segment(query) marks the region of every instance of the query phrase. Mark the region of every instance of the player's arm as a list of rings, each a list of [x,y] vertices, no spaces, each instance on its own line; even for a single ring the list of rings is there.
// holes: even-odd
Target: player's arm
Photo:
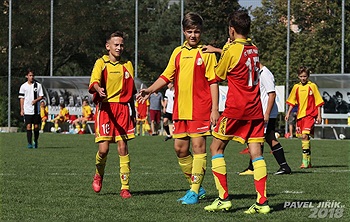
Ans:
[[[264,119],[265,123],[267,123],[269,119],[272,108],[273,108],[276,96],[276,92],[272,91],[274,92],[269,92],[268,95],[268,102],[266,110],[264,115]]]
[[[138,102],[144,103],[149,97],[152,93],[165,86],[168,83],[161,77],[157,79],[151,86],[146,89],[141,89],[139,93],[137,94],[136,98]]]
[[[210,120],[213,126],[215,126],[219,117],[220,116],[218,107],[219,101],[219,93],[218,84],[216,83],[214,83],[210,85],[210,89],[212,101],[212,105],[211,110]]]
[[[24,98],[20,98],[20,115],[23,116],[24,116]]]

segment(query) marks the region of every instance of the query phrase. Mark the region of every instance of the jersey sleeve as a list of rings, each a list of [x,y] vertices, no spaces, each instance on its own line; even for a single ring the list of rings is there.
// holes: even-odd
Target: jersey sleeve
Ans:
[[[315,102],[316,107],[322,106],[324,103],[324,101],[320,93],[316,84],[313,84],[313,90],[314,94]]]
[[[24,85],[22,84],[19,91],[19,95],[18,98],[24,98],[25,94]]]
[[[215,67],[217,64],[216,57],[214,53],[208,53],[207,55],[208,57],[206,63],[206,73],[205,75],[208,80],[210,83],[214,83],[217,82],[216,79],[215,71]]]
[[[102,75],[102,71],[104,68],[104,62],[101,58],[97,60],[96,61],[94,67],[92,71],[91,77],[90,80],[89,88],[89,92],[91,93],[95,92],[92,89],[94,84],[99,84],[100,86],[101,82]]]
[[[296,91],[298,87],[297,85],[294,85],[286,102],[288,104],[293,106],[297,105]]]
[[[266,90],[266,94],[267,93],[275,92],[275,82],[273,74],[265,67],[262,70],[260,79],[261,83],[259,84],[262,84]]]
[[[227,76],[227,72],[229,71],[229,65],[230,67],[232,57],[230,51],[229,52],[230,45],[228,44],[224,46],[220,59],[215,69],[217,79],[218,77],[219,79],[217,80],[221,81],[226,80]]]
[[[170,82],[173,81],[176,69],[175,63],[176,57],[180,51],[181,48],[179,47],[177,47],[173,52],[169,60],[168,64],[166,68],[163,72],[160,77],[164,79],[166,82]]]

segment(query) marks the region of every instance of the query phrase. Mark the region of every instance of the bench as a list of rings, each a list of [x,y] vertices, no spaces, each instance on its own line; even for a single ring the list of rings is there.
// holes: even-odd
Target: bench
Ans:
[[[325,128],[329,128],[332,129],[335,139],[338,140],[340,139],[337,130],[338,128],[346,130],[344,129],[350,128],[350,125],[348,125],[348,114],[336,114],[322,113],[322,120],[321,124],[315,124],[315,128],[322,127],[321,134],[322,139],[324,136],[324,130]]]

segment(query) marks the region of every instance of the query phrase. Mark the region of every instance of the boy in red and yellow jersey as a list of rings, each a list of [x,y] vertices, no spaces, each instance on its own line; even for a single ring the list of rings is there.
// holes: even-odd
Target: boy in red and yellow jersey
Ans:
[[[40,108],[41,124],[41,128],[39,132],[41,133],[45,132],[42,130],[44,130],[46,123],[46,122],[48,119],[48,106],[46,106],[46,102],[45,100],[41,100],[40,104]]]
[[[82,108],[82,117],[75,119],[72,124],[76,126],[75,127],[79,134],[85,134],[86,122],[92,120],[93,115],[92,114],[92,110],[89,104],[88,105],[88,101],[84,99],[83,101]],[[81,123],[81,127],[80,125]]]
[[[149,88],[141,90],[136,99],[145,101],[150,95],[150,94],[173,81],[175,94],[173,112],[174,129],[173,134],[175,151],[177,155],[179,164],[182,171],[190,186],[190,190],[183,197],[178,200],[184,204],[196,204],[200,198],[205,197],[205,190],[201,186],[205,172],[206,166],[206,136],[211,135],[210,128],[211,124],[215,125],[219,116],[218,109],[218,86],[215,77],[214,67],[216,64],[216,58],[214,54],[202,53],[203,46],[200,40],[202,29],[203,19],[196,13],[190,12],[185,15],[182,24],[183,30],[186,40],[183,45],[174,49],[166,68],[159,78]],[[190,142],[192,142],[192,148],[193,156],[190,151]]]
[[[113,33],[107,38],[105,46],[109,54],[97,60],[92,71],[89,88],[89,92],[94,94],[94,100],[97,104],[95,119],[95,142],[98,143],[98,151],[96,155],[96,171],[92,186],[94,191],[98,193],[102,187],[102,182],[110,143],[117,143],[120,163],[120,173],[121,189],[120,196],[125,199],[131,197],[129,189],[130,160],[128,150],[128,146],[127,141],[135,137],[134,130],[134,121],[133,117],[135,116],[133,96],[136,92],[134,81],[134,71],[131,61],[125,61],[120,57],[124,50],[124,34],[118,31]],[[132,109],[132,115],[129,114]],[[131,110],[128,106],[132,106]]]
[[[298,105],[297,119],[296,124],[296,133],[297,137],[301,137],[302,141],[302,146],[303,154],[302,163],[300,168],[311,168],[311,154],[310,135],[313,136],[315,123],[321,123],[321,107],[324,103],[324,102],[316,84],[309,81],[310,71],[305,67],[300,67],[298,71],[298,77],[300,82],[294,85],[290,94],[286,102],[290,106],[286,114],[285,119],[287,121],[291,113],[294,106]]]
[[[55,130],[58,134],[59,130],[60,132],[59,127],[59,123],[63,123],[67,121],[68,119],[69,121],[69,110],[66,108],[64,103],[61,103],[60,106],[60,110],[58,115],[53,119]]]
[[[146,131],[145,127],[148,122],[147,120],[149,111],[149,108],[150,104],[148,99],[145,103],[140,103],[137,101],[135,102],[136,114],[136,134],[138,135],[142,134],[143,137],[144,136]],[[140,131],[140,126],[142,123],[142,133]]]
[[[266,190],[267,171],[265,162],[261,152],[260,143],[264,143],[264,120],[260,96],[259,81],[259,60],[258,49],[247,37],[250,31],[250,25],[251,21],[249,15],[244,11],[240,10],[232,13],[229,18],[229,33],[231,42],[225,45],[222,51],[220,60],[215,70],[218,81],[228,80],[228,89],[227,98],[224,111],[220,117],[216,126],[213,131],[213,140],[210,148],[212,156],[212,170],[216,186],[219,196],[212,204],[205,207],[205,211],[212,211],[229,210],[232,206],[229,196],[228,190],[226,164],[224,157],[224,151],[229,141],[232,140],[242,143],[247,143],[254,169],[254,183],[257,194],[256,202],[244,213],[250,214],[257,213],[266,213],[270,212],[270,208],[267,203]]]

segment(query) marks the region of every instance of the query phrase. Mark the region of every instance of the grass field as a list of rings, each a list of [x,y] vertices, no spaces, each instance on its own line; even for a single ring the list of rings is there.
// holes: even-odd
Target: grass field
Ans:
[[[235,173],[245,168],[248,163],[248,156],[238,153],[245,146],[232,141],[228,146],[225,155],[228,173],[229,190],[232,197],[233,209],[228,212],[207,213],[202,209],[216,198],[217,194],[210,168],[211,164],[209,154],[207,172],[203,185],[207,191],[207,197],[196,205],[183,206],[176,201],[179,197],[183,196],[188,187],[177,163],[172,141],[164,142],[162,137],[139,137],[129,142],[131,161],[131,184],[132,198],[124,200],[119,197],[120,184],[118,167],[119,162],[115,145],[111,147],[107,162],[106,173],[102,191],[98,194],[94,193],[91,187],[97,146],[92,135],[69,135],[46,133],[40,135],[39,149],[26,149],[26,135],[22,133],[1,133],[0,137],[1,147],[1,208],[0,221],[172,221],[318,221],[320,217],[325,221],[350,221],[349,206],[350,208],[349,164],[350,140],[312,140],[313,168],[300,170],[301,156],[300,139],[280,139],[285,150],[287,159],[293,171],[293,175],[272,175],[279,167],[266,146],[264,154],[269,174],[267,188],[269,203],[273,210],[269,215],[246,215],[242,212],[249,208],[256,198],[252,176],[239,176]],[[286,202],[297,204],[311,202],[313,206],[326,201],[341,203],[342,210],[336,209],[284,208]],[[330,217],[341,217],[334,220]],[[208,138],[208,146],[212,140]]]

